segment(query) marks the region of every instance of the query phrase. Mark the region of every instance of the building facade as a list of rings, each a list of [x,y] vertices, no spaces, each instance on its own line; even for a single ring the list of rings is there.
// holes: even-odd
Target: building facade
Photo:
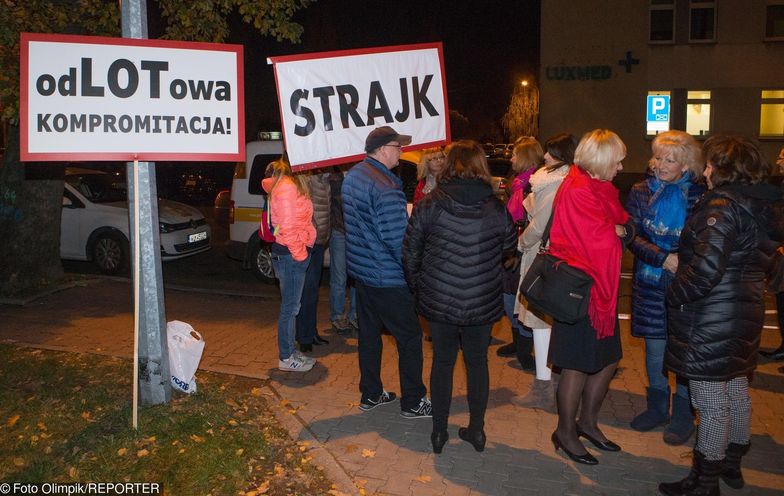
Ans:
[[[594,128],[608,128],[618,133],[627,145],[628,153],[623,167],[629,172],[644,172],[650,155],[650,141],[657,132],[668,129],[686,130],[701,140],[715,133],[737,133],[757,139],[773,164],[784,141],[784,0],[605,0],[601,2],[576,2],[572,0],[542,0],[541,11],[540,136],[544,139],[559,132],[570,132],[578,136]]]

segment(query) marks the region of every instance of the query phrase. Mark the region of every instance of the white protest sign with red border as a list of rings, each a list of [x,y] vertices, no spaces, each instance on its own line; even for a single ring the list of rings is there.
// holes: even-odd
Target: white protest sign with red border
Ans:
[[[20,119],[20,156],[23,161],[116,160],[232,161],[244,160],[245,136],[243,47],[239,45],[25,33],[21,36]]]
[[[364,156],[364,145],[367,135],[375,128],[388,125],[401,134],[412,135],[413,141],[405,150],[414,150],[448,142],[450,138],[446,85],[441,43],[423,44],[316,53],[270,58],[275,73],[284,137],[289,158],[294,169],[306,169],[338,164],[360,159]]]

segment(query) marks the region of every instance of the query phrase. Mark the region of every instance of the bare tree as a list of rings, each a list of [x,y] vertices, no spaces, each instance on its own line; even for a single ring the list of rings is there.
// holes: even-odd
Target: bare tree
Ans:
[[[539,92],[537,87],[527,81],[522,81],[520,85],[515,85],[508,108],[502,119],[504,130],[510,142],[514,142],[519,138],[525,136],[536,136],[538,132],[539,98]]]

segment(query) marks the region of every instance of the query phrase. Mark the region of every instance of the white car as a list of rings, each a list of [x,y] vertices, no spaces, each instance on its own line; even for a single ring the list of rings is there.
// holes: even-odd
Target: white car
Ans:
[[[93,261],[103,273],[112,274],[123,271],[129,264],[129,214],[127,202],[127,187],[124,175],[108,173],[90,169],[68,168],[65,173],[65,184],[62,201],[60,255],[62,259]],[[211,230],[203,214],[193,207],[177,202],[159,199],[158,206],[161,252],[162,261],[173,260],[210,250]]]

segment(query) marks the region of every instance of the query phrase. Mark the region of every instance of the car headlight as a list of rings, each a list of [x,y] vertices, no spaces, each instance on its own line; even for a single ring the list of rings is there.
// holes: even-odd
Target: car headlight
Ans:
[[[159,222],[159,229],[161,233],[167,233],[172,232],[175,230],[173,225],[162,222]]]

